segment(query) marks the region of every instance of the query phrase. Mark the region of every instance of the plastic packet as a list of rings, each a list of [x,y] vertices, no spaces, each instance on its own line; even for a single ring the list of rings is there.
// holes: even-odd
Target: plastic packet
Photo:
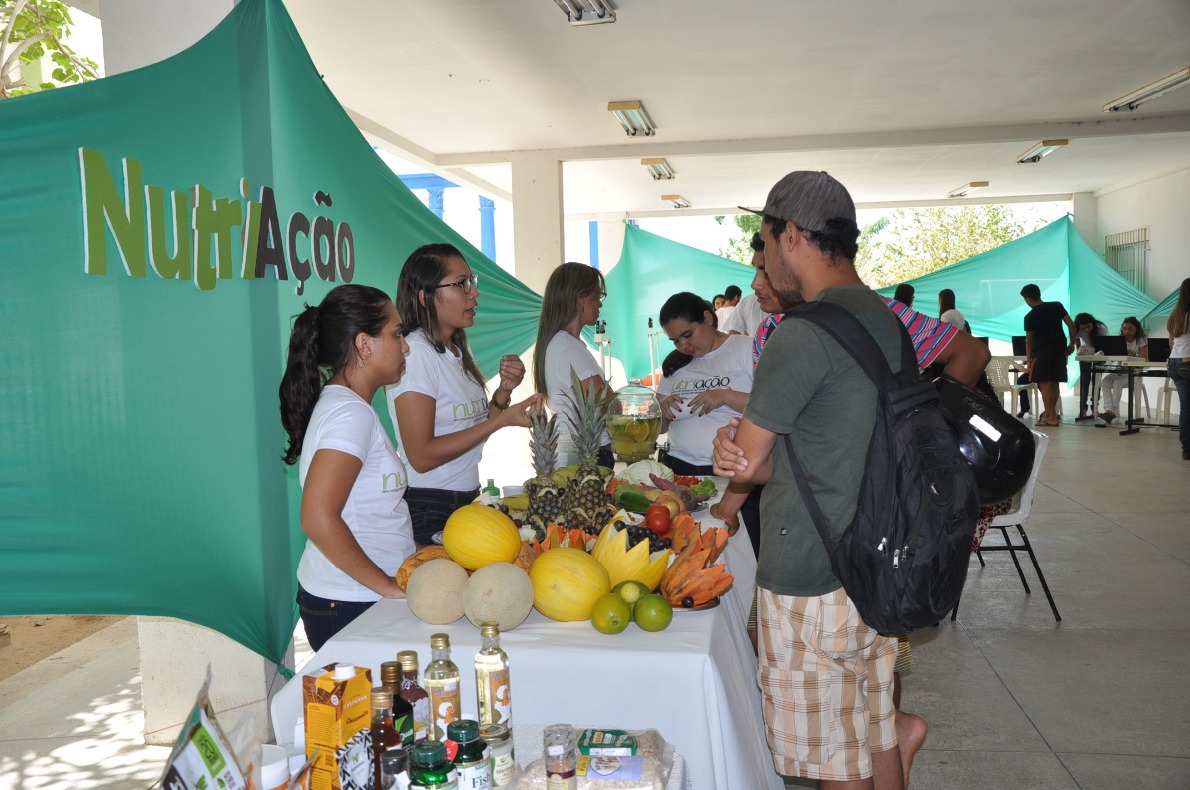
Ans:
[[[634,730],[615,730],[608,728],[589,728],[578,732],[579,743],[585,740],[589,743],[599,741],[620,745],[632,743],[633,755],[580,755],[577,777],[577,790],[665,790],[674,763],[675,749],[656,729]],[[522,772],[517,790],[547,790],[544,760],[536,760]]]
[[[208,666],[206,679],[198,693],[195,704],[185,722],[165,765],[159,784],[163,790],[203,790],[209,788],[224,790],[247,790],[259,786],[260,766],[259,739],[250,720],[246,717],[237,719],[235,726],[226,732],[220,727],[209,699],[212,669]],[[254,770],[257,778],[256,786],[250,781]]]

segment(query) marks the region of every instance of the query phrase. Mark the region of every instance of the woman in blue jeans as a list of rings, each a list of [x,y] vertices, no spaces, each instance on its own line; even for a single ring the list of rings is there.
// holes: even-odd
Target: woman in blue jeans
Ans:
[[[299,480],[302,487],[300,525],[307,539],[297,570],[299,611],[309,642],[315,650],[381,598],[405,597],[394,578],[398,568],[415,549],[408,508],[404,500],[408,472],[370,403],[379,389],[400,379],[409,348],[404,339],[404,329],[394,305],[382,290],[362,285],[342,285],[332,289],[318,306],[308,306],[295,319],[290,339],[286,368],[279,390],[282,423],[290,439],[283,458],[289,466],[300,462]]]
[[[1170,356],[1167,364],[1168,376],[1175,386],[1179,399],[1179,431],[1182,461],[1190,461],[1190,414],[1187,410],[1190,405],[1190,277],[1181,283],[1179,298],[1167,321],[1167,328],[1171,344]]]

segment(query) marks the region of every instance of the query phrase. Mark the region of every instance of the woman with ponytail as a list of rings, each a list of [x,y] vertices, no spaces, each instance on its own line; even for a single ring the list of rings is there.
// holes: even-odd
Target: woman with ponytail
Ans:
[[[310,643],[315,650],[381,598],[404,597],[395,580],[395,573],[414,548],[409,512],[403,498],[407,482],[407,471],[370,403],[380,387],[396,382],[404,371],[408,347],[398,312],[382,290],[362,285],[341,285],[331,290],[317,307],[308,306],[295,320],[290,339],[286,369],[279,390],[282,423],[290,439],[283,459],[288,465],[299,463],[299,480],[302,487],[300,523],[307,540],[297,571],[299,611]]]

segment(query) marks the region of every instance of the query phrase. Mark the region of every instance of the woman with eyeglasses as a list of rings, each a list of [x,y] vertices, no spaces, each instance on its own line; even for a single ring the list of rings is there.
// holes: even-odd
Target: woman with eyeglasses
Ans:
[[[574,423],[569,393],[573,393],[572,370],[588,391],[607,384],[591,351],[579,336],[583,328],[595,325],[606,291],[603,275],[595,268],[585,264],[569,262],[561,265],[552,272],[545,289],[534,357],[534,381],[537,392],[546,396],[547,403],[558,418],[561,439],[559,457],[559,466],[576,463],[570,433]],[[597,464],[610,468],[614,465],[609,438],[605,431],[597,458]]]
[[[413,520],[414,537],[419,544],[429,544],[456,508],[474,501],[480,493],[479,465],[485,440],[499,429],[510,426],[527,427],[536,396],[514,404],[510,398],[525,376],[525,366],[517,355],[503,355],[500,364],[500,382],[489,400],[484,377],[473,357],[466,338],[466,330],[474,324],[479,296],[478,279],[455,246],[440,243],[421,246],[410,255],[400,274],[395,301],[406,323],[410,351],[404,377],[386,390],[389,409],[405,455],[413,469],[406,497]]]
[[[279,389],[281,420],[289,438],[283,462],[298,465],[301,490],[300,526],[307,539],[297,570],[299,611],[309,642],[315,650],[381,598],[405,597],[393,576],[415,548],[408,509],[403,499],[407,479],[406,468],[371,404],[378,389],[401,378],[408,350],[401,318],[386,293],[372,287],[348,284],[333,288],[317,306],[307,306],[293,323],[285,371]]]

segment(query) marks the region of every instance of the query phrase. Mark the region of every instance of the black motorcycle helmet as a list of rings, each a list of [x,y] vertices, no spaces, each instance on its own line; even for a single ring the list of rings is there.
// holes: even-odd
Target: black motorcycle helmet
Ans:
[[[981,505],[987,505],[1007,500],[1024,488],[1030,476],[1035,456],[1035,440],[1028,427],[1005,411],[1000,405],[952,377],[944,375],[934,381],[939,394],[941,413],[958,437],[960,451],[971,467],[977,485]]]

